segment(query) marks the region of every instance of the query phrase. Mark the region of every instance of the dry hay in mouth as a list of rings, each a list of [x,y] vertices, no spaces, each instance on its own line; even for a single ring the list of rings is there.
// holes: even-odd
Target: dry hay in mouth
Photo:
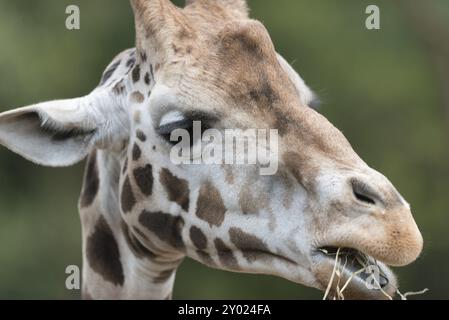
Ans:
[[[342,248],[338,248],[335,254],[335,261],[332,273],[324,295],[323,300],[327,299],[332,288],[335,278],[337,281],[333,300],[345,300],[344,292],[355,277],[364,272],[372,274],[371,267],[373,266],[382,272],[376,260],[372,261],[369,256],[361,252],[357,252],[357,255],[354,257],[362,268],[353,272],[343,285],[341,287],[343,275],[343,271],[347,264],[347,254],[344,264],[341,263],[340,255],[343,249]],[[407,300],[407,297],[415,295],[420,295],[425,293],[429,290],[427,288],[421,291],[415,292],[407,292],[403,294],[396,287],[396,292],[401,300]],[[371,278],[374,280],[377,289],[389,300],[393,300],[393,297],[384,291],[377,278],[375,276]],[[326,249],[319,249],[323,254],[333,256],[333,253],[329,253]],[[384,274],[380,273],[383,277],[387,278]]]

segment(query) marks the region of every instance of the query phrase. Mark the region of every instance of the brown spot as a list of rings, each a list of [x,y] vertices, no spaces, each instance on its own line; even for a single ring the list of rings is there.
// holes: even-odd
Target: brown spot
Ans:
[[[82,194],[81,197],[81,207],[84,208],[90,206],[93,202],[98,192],[99,188],[99,175],[97,161],[97,153],[95,149],[90,155],[88,159],[86,172],[85,174]]]
[[[237,270],[238,268],[238,264],[236,259],[231,249],[229,249],[221,239],[217,238],[214,242],[217,252],[220,261],[223,266],[231,269],[232,270]]]
[[[215,266],[215,264],[213,260],[210,255],[207,252],[203,251],[198,251],[200,250],[196,251],[196,252],[199,258],[205,265],[210,266]]]
[[[144,80],[146,85],[150,85],[151,80],[150,79],[150,74],[147,72],[145,75]]]
[[[157,63],[155,66],[154,70],[157,72],[158,72],[161,67],[161,64]]]
[[[100,216],[95,226],[94,233],[87,238],[86,254],[89,265],[95,272],[102,276],[104,280],[112,283],[115,285],[123,285],[124,281],[124,275],[122,265],[120,259],[120,252],[115,238],[112,231],[104,217]]]
[[[174,274],[175,270],[176,269],[170,269],[168,270],[167,270],[160,272],[158,276],[154,278],[153,279],[153,283],[158,284],[167,282],[172,276]]]
[[[184,226],[184,220],[183,218],[160,212],[155,212],[143,211],[139,217],[139,222],[146,228],[150,231],[154,233],[160,240],[167,243],[174,248],[180,250],[184,249],[184,245],[181,233]]]
[[[143,131],[139,130],[138,131],[137,129],[136,136],[141,142],[145,142],[147,139],[147,138]]]
[[[178,203],[184,211],[189,211],[189,198],[190,192],[188,184],[186,180],[175,177],[170,171],[165,168],[161,170],[160,177],[160,181],[168,195],[170,201]]]
[[[200,190],[199,195],[197,202],[197,206],[196,215],[201,219],[207,222],[212,226],[220,227],[225,218],[226,207],[225,206],[222,198],[219,192],[212,183],[208,182],[202,186]]]
[[[142,153],[140,148],[136,143],[133,147],[132,153],[132,157],[133,161],[138,161],[140,158]]]
[[[239,195],[239,204],[243,214],[255,214],[259,212],[260,208],[259,209],[260,202],[254,198],[248,185],[245,185],[245,186],[241,191]]]
[[[142,62],[146,62],[147,60],[147,55],[144,51],[143,53],[140,53],[141,59]]]
[[[121,204],[122,210],[125,214],[131,211],[136,203],[136,201],[131,185],[129,177],[128,176],[123,184],[121,195]]]
[[[257,237],[253,235],[249,234],[238,228],[231,228],[229,232],[232,243],[241,251],[243,255],[249,262],[253,262],[260,258],[266,258],[269,253],[269,250],[263,241]]]
[[[190,238],[197,249],[201,251],[205,250],[207,246],[207,239],[203,232],[198,228],[194,226],[192,226],[190,230]]]
[[[136,91],[132,93],[130,97],[131,101],[135,103],[142,103],[144,101],[144,97],[143,94],[137,91]]]
[[[136,61],[134,57],[133,57],[129,59],[126,64],[127,67],[130,68],[134,66]]]
[[[136,257],[141,258],[145,258],[152,259],[156,258],[156,255],[142,244],[129,229],[128,226],[125,221],[121,220],[122,231],[123,233],[128,246]]]
[[[104,85],[112,76],[120,65],[121,63],[121,61],[117,61],[106,70],[103,75],[100,85]]]
[[[133,171],[136,184],[144,195],[149,196],[152,194],[153,186],[153,175],[152,173],[153,167],[149,164],[144,167],[138,168]]]
[[[181,28],[177,35],[178,39],[181,40],[185,40],[186,38],[190,38],[192,35],[191,34],[187,28],[183,27],[184,28]]]
[[[134,83],[138,82],[140,79],[140,66],[138,65],[136,65],[133,70],[132,73],[132,78]]]

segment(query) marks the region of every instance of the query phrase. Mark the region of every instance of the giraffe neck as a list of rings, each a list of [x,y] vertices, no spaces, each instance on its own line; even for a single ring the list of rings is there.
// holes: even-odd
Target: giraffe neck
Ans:
[[[144,236],[135,229],[131,230],[124,222],[121,216],[118,199],[121,164],[118,156],[104,151],[94,151],[89,157],[87,164],[82,193],[79,204],[82,228],[83,250],[83,299],[171,299],[176,272],[183,258],[179,256],[156,251],[148,247],[148,239],[143,239]]]

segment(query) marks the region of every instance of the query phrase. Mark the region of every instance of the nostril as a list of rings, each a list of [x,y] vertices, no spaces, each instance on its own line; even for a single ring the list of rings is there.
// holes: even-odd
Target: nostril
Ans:
[[[353,179],[351,182],[352,187],[354,195],[357,200],[366,204],[375,205],[376,203],[375,199],[376,197],[374,191],[366,184],[358,180]]]

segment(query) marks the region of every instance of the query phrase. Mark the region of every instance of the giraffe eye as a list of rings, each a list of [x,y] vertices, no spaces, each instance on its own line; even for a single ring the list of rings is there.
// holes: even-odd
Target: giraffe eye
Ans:
[[[158,129],[157,128],[157,133],[167,142],[173,145],[177,145],[178,141],[172,141],[171,137],[175,130],[185,130],[190,134],[190,138],[193,134],[193,121],[189,119],[180,119],[175,121],[160,125]]]
[[[191,148],[198,140],[201,140],[202,134],[207,130],[211,128],[211,123],[213,122],[212,117],[203,115],[204,114],[193,113],[186,115],[178,111],[173,111],[175,112],[170,112],[162,117],[158,128],[157,133],[167,142],[172,145],[178,144],[181,140],[172,140],[172,134],[177,130],[184,130],[184,133],[188,133],[190,140],[190,144]]]

